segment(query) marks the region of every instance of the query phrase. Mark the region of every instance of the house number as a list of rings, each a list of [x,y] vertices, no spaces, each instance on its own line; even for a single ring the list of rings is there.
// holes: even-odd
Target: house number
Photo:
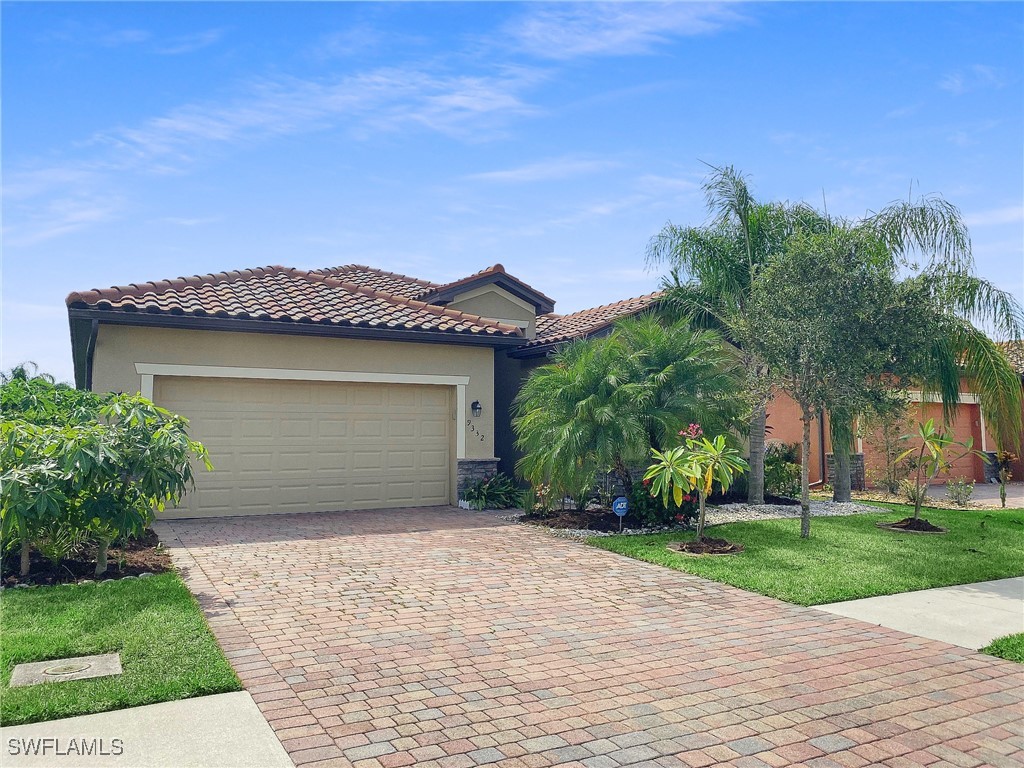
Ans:
[[[485,436],[477,430],[471,419],[467,419],[466,422],[469,431],[475,434],[479,435],[479,439],[481,442],[485,441]]]

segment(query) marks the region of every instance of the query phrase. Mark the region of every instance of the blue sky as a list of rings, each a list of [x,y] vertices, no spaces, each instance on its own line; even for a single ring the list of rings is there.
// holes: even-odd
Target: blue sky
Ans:
[[[64,296],[74,290],[270,264],[312,267],[358,262],[443,282],[497,263],[557,300],[556,311],[566,312],[651,291],[659,276],[644,270],[644,246],[666,222],[699,225],[706,218],[699,186],[709,162],[746,171],[759,198],[827,202],[830,212],[856,217],[912,193],[941,193],[962,209],[970,225],[979,272],[1022,298],[1024,222],[1024,5],[1018,3],[662,4],[4,3],[2,8],[3,166],[3,368],[29,358],[62,378],[72,377]]]

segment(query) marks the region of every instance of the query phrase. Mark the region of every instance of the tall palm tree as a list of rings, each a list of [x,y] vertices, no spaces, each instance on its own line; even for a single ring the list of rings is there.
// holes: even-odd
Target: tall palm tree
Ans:
[[[977,324],[988,326],[995,336],[1008,339],[1020,338],[1024,329],[1024,313],[1013,297],[975,274],[969,232],[957,207],[937,195],[897,202],[859,220],[824,217],[829,227],[853,234],[851,240],[884,262],[894,274],[902,273],[903,329],[893,368],[904,384],[919,385],[926,396],[935,396],[941,401],[946,419],[951,421],[958,408],[962,382],[967,379],[981,400],[982,409],[997,433],[1001,445],[1019,445],[1021,438],[1021,389],[1019,377],[1001,349]],[[835,501],[850,501],[849,457],[852,450],[853,422],[859,414],[846,409],[830,412],[831,435],[836,466]]]
[[[513,421],[518,447],[525,453],[516,468],[534,484],[550,483],[559,491],[576,494],[590,487],[598,473],[613,471],[629,493],[633,480],[630,467],[649,459],[651,447],[665,446],[690,422],[700,423],[710,432],[726,431],[736,425],[738,383],[732,353],[715,331],[691,329],[688,318],[667,325],[651,315],[620,321],[608,337],[573,342],[559,350],[552,362],[535,370],[524,384],[515,401],[516,416]]]
[[[789,236],[797,229],[821,227],[821,217],[808,206],[757,202],[751,194],[745,176],[730,166],[713,169],[702,185],[710,218],[703,227],[667,225],[648,243],[647,256],[648,265],[667,265],[670,273],[661,282],[666,294],[665,303],[703,326],[717,329],[739,349],[739,360],[744,374],[750,409],[749,430],[749,466],[748,501],[756,505],[764,502],[764,465],[767,406],[771,393],[769,369],[756,354],[739,344],[740,330],[746,323],[751,288],[760,269],[775,255],[782,252]]]

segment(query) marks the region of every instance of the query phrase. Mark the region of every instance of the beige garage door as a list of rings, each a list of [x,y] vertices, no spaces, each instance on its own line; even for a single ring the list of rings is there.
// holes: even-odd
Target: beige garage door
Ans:
[[[171,377],[157,377],[154,383],[154,402],[191,419],[191,435],[209,448],[214,472],[197,471],[196,489],[185,498],[180,508],[168,511],[166,516],[206,516],[365,509],[399,506],[441,505],[449,503],[451,417],[449,387],[436,386]]]

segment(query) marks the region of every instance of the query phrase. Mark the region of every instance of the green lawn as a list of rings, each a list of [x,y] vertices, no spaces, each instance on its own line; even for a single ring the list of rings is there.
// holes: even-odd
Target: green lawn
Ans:
[[[899,519],[911,513],[913,508],[894,506],[877,514],[813,518],[810,539],[799,539],[800,519],[773,520],[726,524],[708,529],[709,535],[744,544],[746,551],[735,556],[689,557],[666,549],[668,541],[693,539],[693,534],[672,533],[643,536],[594,537],[588,540],[590,545],[802,605],[811,605],[1024,575],[1024,510],[949,511],[929,508],[922,513],[930,522],[950,529],[946,535],[899,534],[876,528],[875,521]]]
[[[0,597],[2,642],[0,649],[0,724],[8,725],[40,721],[209,694],[240,690],[241,686],[207,626],[198,604],[175,572],[142,579],[121,580],[105,584],[60,586],[4,590]],[[49,683],[11,689],[8,685],[14,664],[119,651],[124,672],[121,676]]]
[[[1024,633],[1019,633],[998,638],[986,647],[981,649],[981,652],[1009,660],[1024,664]]]

